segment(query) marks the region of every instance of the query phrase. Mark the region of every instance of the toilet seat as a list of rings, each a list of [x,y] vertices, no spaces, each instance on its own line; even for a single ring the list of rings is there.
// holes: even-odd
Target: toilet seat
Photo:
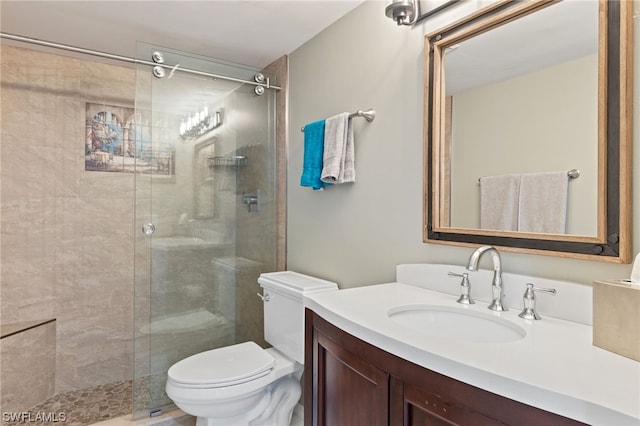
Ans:
[[[269,353],[253,342],[246,342],[238,344],[220,348],[196,354],[180,361],[172,366],[168,371],[168,378],[176,384],[182,387],[199,388],[218,388],[231,386],[254,380],[270,373],[275,363],[275,359]]]

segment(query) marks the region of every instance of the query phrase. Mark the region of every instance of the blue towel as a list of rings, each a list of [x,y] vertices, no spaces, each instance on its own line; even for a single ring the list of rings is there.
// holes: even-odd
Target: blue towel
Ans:
[[[332,184],[321,181],[321,177],[323,166],[324,142],[325,120],[320,120],[308,124],[304,126],[304,149],[303,168],[300,185],[306,187],[311,187],[316,191]]]

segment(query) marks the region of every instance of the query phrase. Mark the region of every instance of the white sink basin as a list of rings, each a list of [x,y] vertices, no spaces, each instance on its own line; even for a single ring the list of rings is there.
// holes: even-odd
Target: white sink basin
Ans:
[[[526,333],[524,329],[513,323],[490,313],[482,313],[465,309],[435,305],[406,305],[392,308],[387,313],[389,318],[399,324],[430,336],[466,341],[493,343],[502,343],[516,341],[525,337]]]

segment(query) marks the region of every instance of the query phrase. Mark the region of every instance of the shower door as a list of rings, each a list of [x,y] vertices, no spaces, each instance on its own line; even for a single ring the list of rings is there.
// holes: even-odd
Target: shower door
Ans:
[[[135,137],[135,149],[131,147],[131,157],[135,159],[136,186],[135,263],[135,339],[134,416],[139,417],[156,413],[172,404],[164,392],[167,370],[172,364],[195,353],[249,340],[262,344],[262,304],[256,294],[259,290],[256,279],[261,272],[276,270],[277,237],[275,91],[267,88],[262,95],[256,95],[253,85],[181,72],[180,67],[252,81],[257,70],[140,43],[137,56],[144,61],[163,61],[173,67],[153,70],[148,66],[140,66],[137,72],[135,123],[130,124]]]

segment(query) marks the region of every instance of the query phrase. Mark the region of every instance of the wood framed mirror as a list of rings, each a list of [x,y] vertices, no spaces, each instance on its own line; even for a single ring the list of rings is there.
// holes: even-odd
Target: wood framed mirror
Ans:
[[[600,0],[577,1],[538,0],[518,1],[499,1],[425,37],[424,180],[424,242],[467,246],[490,245],[511,251],[623,263],[631,260],[632,68],[632,2]],[[518,176],[567,171],[579,169],[579,179],[566,179],[566,205],[561,230],[543,231],[494,226],[487,228],[481,217],[481,180],[493,176]],[[516,215],[532,214],[523,207]],[[539,202],[544,210],[551,205]]]

